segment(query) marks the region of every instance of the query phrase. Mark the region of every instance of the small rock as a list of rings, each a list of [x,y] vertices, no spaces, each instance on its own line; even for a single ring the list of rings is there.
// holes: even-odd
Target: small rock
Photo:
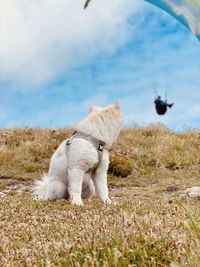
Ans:
[[[196,186],[196,187],[189,188],[185,191],[188,196],[192,198],[200,198],[200,187]]]
[[[0,198],[2,198],[6,196],[6,194],[2,192],[0,192]]]

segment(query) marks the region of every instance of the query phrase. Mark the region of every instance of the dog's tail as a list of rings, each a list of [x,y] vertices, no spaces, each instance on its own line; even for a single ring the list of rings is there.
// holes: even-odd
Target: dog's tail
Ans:
[[[53,200],[57,199],[66,198],[67,192],[67,186],[61,181],[52,177],[49,177],[47,173],[46,175],[43,175],[42,180],[35,181],[35,182],[32,188],[33,194],[33,198],[36,200]]]

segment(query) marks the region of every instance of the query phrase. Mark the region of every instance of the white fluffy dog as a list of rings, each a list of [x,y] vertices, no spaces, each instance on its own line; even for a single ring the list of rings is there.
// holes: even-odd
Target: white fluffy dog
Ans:
[[[108,151],[118,136],[122,125],[122,117],[120,111],[119,103],[115,103],[107,107],[103,108],[92,106],[90,114],[82,121],[77,126],[74,135],[70,138],[62,142],[53,155],[51,159],[49,171],[47,175],[43,176],[42,181],[36,181],[33,189],[35,198],[41,200],[53,200],[63,198],[68,198],[72,204],[83,205],[82,198],[91,198],[96,193],[99,198],[105,203],[111,203],[108,194],[107,177],[107,173],[109,162],[109,155]]]

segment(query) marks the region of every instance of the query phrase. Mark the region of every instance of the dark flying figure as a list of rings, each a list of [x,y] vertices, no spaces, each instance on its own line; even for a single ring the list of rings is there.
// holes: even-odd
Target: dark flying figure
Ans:
[[[85,3],[84,8],[85,10],[87,8],[91,0],[87,0]]]
[[[154,102],[156,110],[156,112],[160,115],[164,115],[167,111],[168,106],[170,109],[174,104],[175,103],[168,104],[167,101],[163,101],[161,98],[161,96],[157,96],[157,97]]]

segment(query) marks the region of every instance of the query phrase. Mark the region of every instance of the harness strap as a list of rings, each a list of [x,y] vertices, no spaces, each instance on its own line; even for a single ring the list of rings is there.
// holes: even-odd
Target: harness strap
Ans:
[[[96,149],[98,153],[98,162],[94,165],[95,166],[87,171],[89,172],[95,172],[99,165],[102,159],[102,153],[104,149],[105,142],[98,140],[90,135],[86,134],[82,132],[78,131],[75,130],[72,135],[68,140],[67,138],[66,144],[67,146],[71,145],[72,142],[74,138],[80,138],[88,141],[93,144],[93,145]]]

